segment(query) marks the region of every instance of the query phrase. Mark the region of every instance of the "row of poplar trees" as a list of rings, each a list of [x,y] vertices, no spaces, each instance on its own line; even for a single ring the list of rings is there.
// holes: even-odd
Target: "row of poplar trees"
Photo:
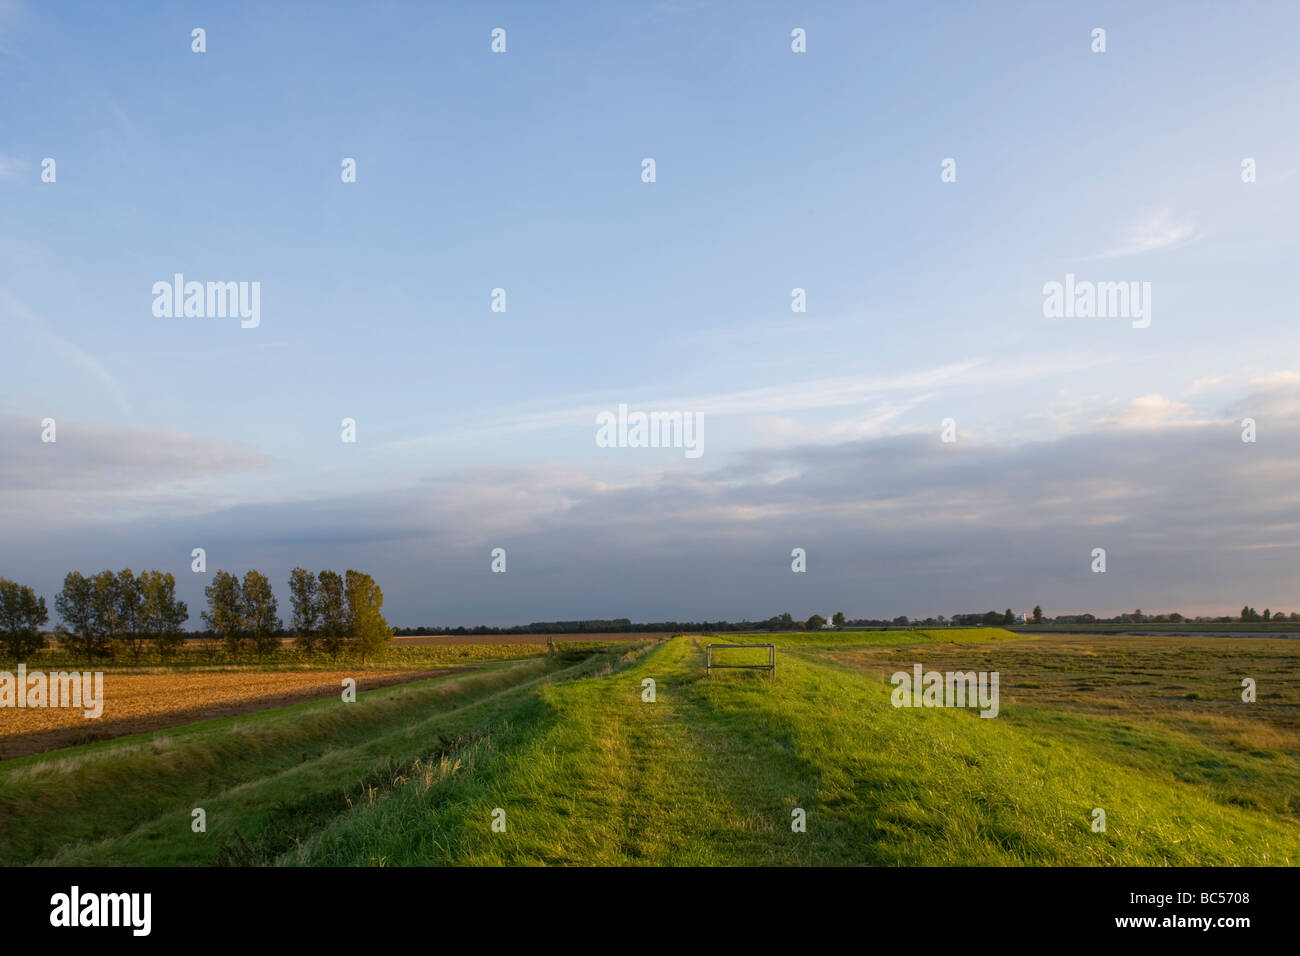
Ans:
[[[88,662],[125,651],[139,663],[146,648],[153,647],[165,663],[184,644],[189,613],[186,602],[176,599],[174,576],[169,572],[124,570],[85,575],[78,571],[69,572],[53,604],[63,624],[54,633],[63,648]],[[315,575],[300,567],[291,572],[292,633],[296,644],[308,657],[320,652],[335,658],[345,647],[359,653],[364,664],[391,640],[393,631],[382,616],[383,593],[370,575],[350,569],[343,575],[327,570]],[[236,575],[219,570],[205,592],[208,607],[200,616],[210,630],[199,638],[211,661],[222,646],[233,661],[251,651],[260,662],[277,653],[284,627],[269,579],[259,571],[249,570],[241,581]],[[9,658],[20,662],[48,645],[43,628],[49,617],[45,601],[30,588],[0,577],[0,639]]]
[[[308,656],[321,652],[335,658],[346,647],[360,654],[363,664],[390,642],[393,631],[382,615],[383,593],[370,575],[350,569],[342,575],[326,569],[316,574],[299,567],[292,570],[289,584],[292,609],[291,628],[296,645]],[[284,625],[278,614],[278,604],[267,577],[251,569],[241,583],[237,576],[220,570],[206,589],[207,607],[201,617],[211,632],[203,639],[212,655],[218,641],[235,660],[249,647],[260,661],[276,652]]]
[[[54,633],[62,647],[88,660],[112,655],[121,647],[138,661],[147,647],[154,646],[164,660],[183,644],[188,613],[186,603],[176,598],[174,575],[158,571],[143,571],[138,575],[127,569],[117,572],[107,570],[88,576],[76,571],[67,573],[62,591],[55,597],[54,606],[63,623]],[[47,637],[40,628],[49,620],[45,600],[31,589],[0,579],[0,623],[6,635],[6,647],[11,657],[21,661],[47,645]]]

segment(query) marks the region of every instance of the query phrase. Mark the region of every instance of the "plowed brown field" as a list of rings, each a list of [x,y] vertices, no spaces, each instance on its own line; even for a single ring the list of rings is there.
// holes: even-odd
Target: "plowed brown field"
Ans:
[[[356,678],[359,691],[451,673],[452,668],[436,670],[356,670],[281,672],[235,671],[196,673],[105,673],[103,679],[103,713],[99,718],[87,719],[82,708],[0,708],[0,760],[150,730],[162,729],[210,718],[226,716],[308,700],[341,695],[343,678]]]

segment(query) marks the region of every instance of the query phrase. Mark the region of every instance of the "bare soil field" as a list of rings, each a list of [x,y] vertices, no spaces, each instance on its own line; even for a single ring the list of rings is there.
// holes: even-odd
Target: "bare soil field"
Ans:
[[[355,678],[360,691],[452,673],[455,667],[431,670],[390,669],[287,672],[231,671],[200,673],[155,672],[151,673],[104,673],[102,717],[87,719],[82,708],[44,707],[0,710],[0,760],[153,730],[342,694],[342,679]]]

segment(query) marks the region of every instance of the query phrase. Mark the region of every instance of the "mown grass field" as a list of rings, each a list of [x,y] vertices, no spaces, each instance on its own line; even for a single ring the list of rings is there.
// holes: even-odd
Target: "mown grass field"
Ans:
[[[1035,634],[1180,634],[1187,635],[1202,633],[1211,636],[1218,634],[1286,634],[1294,636],[1300,632],[1300,621],[1275,619],[1271,621],[1184,622],[1151,622],[1120,624],[1107,623],[1075,624],[1028,624],[1015,626],[1015,630]]]
[[[1026,637],[984,629],[776,636],[778,672],[703,671],[704,636],[609,648],[579,648],[363,694],[357,704],[311,703],[0,764],[0,860],[7,864],[570,865],[896,865],[1295,865],[1300,849],[1300,644],[1276,638]],[[919,663],[928,669],[999,670],[1001,677],[1000,716],[982,720],[974,710],[893,708],[887,675]],[[1241,677],[1258,681],[1258,702],[1241,702]],[[191,810],[206,810],[207,832],[191,831]],[[1106,810],[1106,832],[1092,832],[1093,808]],[[806,812],[807,832],[791,831],[796,808]],[[642,700],[645,678],[656,681],[656,701]],[[505,832],[492,830],[496,810],[504,811]]]

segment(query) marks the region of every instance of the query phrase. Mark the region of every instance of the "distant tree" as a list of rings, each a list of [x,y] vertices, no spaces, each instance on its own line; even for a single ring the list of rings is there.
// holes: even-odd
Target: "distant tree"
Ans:
[[[166,663],[168,656],[182,646],[184,641],[184,626],[188,619],[188,608],[185,602],[177,600],[175,594],[175,579],[171,573],[163,573],[156,570],[142,573],[138,580],[143,596],[139,617],[141,634],[154,645],[162,661]]]
[[[1271,618],[1271,613],[1270,609],[1266,608],[1265,612],[1263,612],[1263,620],[1268,622]]]
[[[84,655],[88,665],[97,654],[104,652],[103,637],[99,632],[94,596],[95,578],[82,575],[79,571],[71,571],[66,575],[62,591],[56,595],[54,603],[65,629],[59,633],[60,644],[75,656]]]
[[[1005,622],[1005,615],[1001,614],[995,611],[990,611],[983,614],[982,622],[986,625],[997,625]]]
[[[204,589],[208,607],[200,616],[214,634],[216,639],[223,643],[232,660],[237,660],[244,641],[244,620],[242,591],[238,577],[223,570],[218,570],[209,586]]]
[[[46,646],[47,641],[40,628],[48,621],[48,613],[44,598],[37,596],[32,588],[0,577],[0,635],[3,639],[8,656],[16,662],[24,661],[32,654]]]
[[[92,580],[92,594],[93,626],[96,636],[97,652],[102,656],[114,656],[114,649],[122,638],[122,600],[120,594],[120,577],[112,571],[107,569],[95,575]]]
[[[317,630],[321,615],[318,601],[319,581],[311,572],[297,566],[291,573],[290,582],[290,590],[292,610],[292,625],[297,646],[310,657],[315,651],[319,636]]]
[[[345,574],[345,591],[347,602],[347,616],[348,630],[354,646],[360,653],[363,665],[385,647],[392,640],[392,629],[382,616],[383,594],[370,575],[349,569]]]
[[[845,622],[845,615],[843,611],[833,613],[832,621],[833,625],[838,628],[843,627]]]
[[[279,639],[283,624],[278,614],[278,603],[268,578],[257,570],[249,570],[245,576],[242,587],[243,632],[248,636],[259,662],[269,655],[273,656],[279,647]]]
[[[1043,619],[1043,612],[1041,606],[1035,605],[1032,614],[1033,622],[1036,624],[1041,624]]]
[[[144,596],[141,584],[130,569],[125,569],[117,573],[115,593],[117,602],[117,612],[118,632],[115,639],[130,652],[135,661],[139,662],[147,641],[140,628],[140,614]]]
[[[808,630],[820,630],[826,623],[826,618],[819,614],[814,613],[806,622],[806,626]]]
[[[909,618],[905,615],[900,615],[893,619],[891,623],[898,626],[905,626],[909,624]]]
[[[1182,622],[1185,618],[1178,612],[1171,612],[1169,616],[1170,621],[1175,623]]]
[[[1004,613],[1002,623],[1009,624],[1015,623],[1015,613],[1009,608],[1007,608]]]
[[[319,642],[321,649],[333,659],[337,657],[345,642],[348,635],[347,607],[344,578],[334,571],[324,570],[319,573],[318,601],[319,613]]]

